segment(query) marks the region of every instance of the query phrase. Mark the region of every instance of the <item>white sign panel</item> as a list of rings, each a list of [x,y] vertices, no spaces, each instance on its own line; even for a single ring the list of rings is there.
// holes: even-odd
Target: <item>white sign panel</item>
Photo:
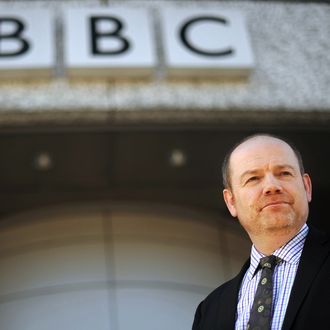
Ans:
[[[87,75],[85,74],[100,76],[145,76],[151,74],[156,64],[154,49],[154,36],[152,35],[153,29],[149,24],[151,23],[147,10],[142,9],[120,8],[106,8],[92,9],[88,8],[76,9],[67,9],[65,15],[65,59],[70,75]]]
[[[173,76],[191,76],[204,75],[217,76],[226,74],[231,75],[246,75],[253,67],[253,58],[243,18],[238,12],[222,10],[218,8],[213,10],[208,9],[167,8],[161,11],[163,24],[165,59],[169,74]]]
[[[52,72],[55,58],[54,50],[53,27],[52,17],[49,11],[44,9],[32,9],[34,10],[25,9],[21,10],[4,8],[0,7],[0,78],[6,77],[17,76],[23,77],[30,75],[33,70],[33,77],[42,76],[50,76]]]

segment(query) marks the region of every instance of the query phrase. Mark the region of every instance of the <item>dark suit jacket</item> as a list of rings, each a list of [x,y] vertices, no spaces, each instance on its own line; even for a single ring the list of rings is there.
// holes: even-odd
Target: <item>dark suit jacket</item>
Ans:
[[[297,330],[330,329],[330,238],[325,234],[309,226],[309,232],[305,243],[288,304],[282,330]],[[236,277],[217,288],[203,301],[199,305],[196,312],[192,330],[231,330],[235,328],[235,320],[238,294],[241,282],[245,273],[249,266],[249,259],[244,265],[241,271]]]

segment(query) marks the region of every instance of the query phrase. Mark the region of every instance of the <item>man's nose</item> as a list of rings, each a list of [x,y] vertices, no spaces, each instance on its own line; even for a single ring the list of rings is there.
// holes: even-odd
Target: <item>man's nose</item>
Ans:
[[[274,194],[282,192],[282,187],[278,179],[272,175],[271,174],[265,176],[264,185],[264,194],[267,195]]]

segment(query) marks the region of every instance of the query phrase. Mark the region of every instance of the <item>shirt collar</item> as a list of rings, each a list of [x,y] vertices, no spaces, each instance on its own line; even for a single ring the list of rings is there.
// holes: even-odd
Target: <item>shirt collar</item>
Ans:
[[[296,264],[299,262],[302,251],[307,234],[309,229],[306,223],[305,223],[298,233],[288,242],[284,245],[272,253],[281,259],[281,262],[286,262],[292,264]],[[257,269],[259,265],[260,258],[266,256],[258,251],[254,245],[252,245],[250,257],[250,266],[248,270],[247,275],[248,279],[251,280],[255,274]]]

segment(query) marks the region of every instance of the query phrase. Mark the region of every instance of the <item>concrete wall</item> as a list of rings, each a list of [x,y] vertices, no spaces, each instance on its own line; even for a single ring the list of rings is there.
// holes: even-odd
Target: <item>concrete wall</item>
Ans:
[[[139,120],[152,120],[169,121],[175,119],[203,120],[208,121],[218,117],[229,116],[236,111],[246,112],[261,111],[265,113],[273,111],[300,113],[319,112],[328,117],[330,110],[330,95],[328,91],[330,83],[330,19],[330,5],[323,3],[298,3],[246,1],[75,1],[52,1],[16,1],[4,2],[5,6],[18,7],[51,7],[57,16],[57,62],[54,78],[49,81],[37,81],[33,79],[24,81],[4,80],[0,82],[0,125],[14,125],[42,121],[62,123],[73,122],[139,122]],[[245,16],[256,63],[255,69],[247,81],[212,80],[202,78],[176,81],[166,79],[161,73],[161,64],[158,73],[149,81],[97,79],[81,79],[72,83],[65,74],[63,59],[61,9],[70,6],[109,5],[138,6],[147,7],[153,9],[155,29],[159,34],[159,21],[157,17],[164,6],[209,7],[223,9],[239,9]]]

